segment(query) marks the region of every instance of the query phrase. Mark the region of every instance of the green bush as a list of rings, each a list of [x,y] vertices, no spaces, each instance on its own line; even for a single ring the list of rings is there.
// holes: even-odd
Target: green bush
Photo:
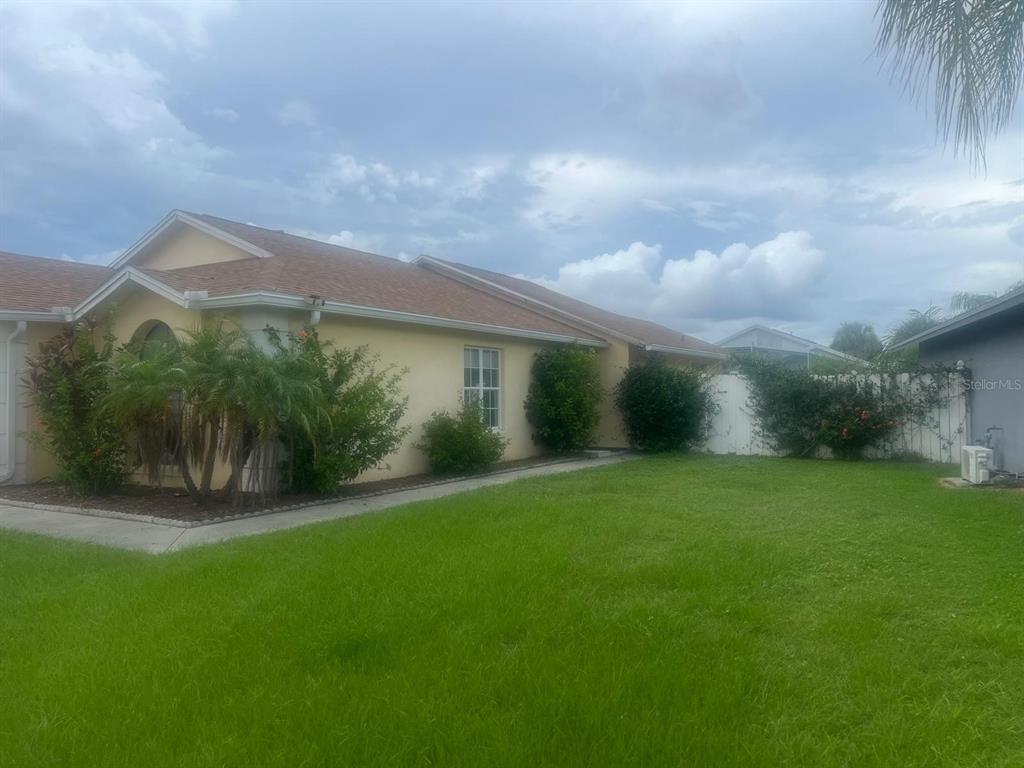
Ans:
[[[315,328],[307,328],[283,339],[276,333],[271,335],[280,357],[294,356],[296,366],[310,369],[324,402],[324,412],[310,431],[299,421],[294,419],[283,426],[283,439],[290,455],[283,469],[286,488],[291,492],[335,493],[340,485],[353,479],[363,471],[379,464],[383,458],[397,449],[410,429],[399,424],[405,412],[407,400],[401,393],[402,372],[389,368],[377,369],[377,359],[370,355],[366,347],[330,350],[330,345],[320,340]]]
[[[777,363],[749,356],[740,362],[740,372],[749,381],[751,392],[750,402],[759,433],[775,451],[794,457],[813,456],[821,446],[831,449],[833,456],[842,459],[860,459],[867,448],[880,445],[907,421],[921,421],[939,401],[939,388],[928,374],[914,377],[889,374],[823,376],[801,369],[789,369]]]
[[[578,346],[543,349],[535,355],[531,372],[532,377],[525,405],[527,419],[534,428],[534,441],[553,451],[567,451],[583,448],[589,445],[599,420],[599,406],[602,396],[598,356],[594,350]]]
[[[703,370],[674,368],[654,358],[647,362],[629,367],[617,388],[616,403],[623,417],[630,442],[635,448],[646,451],[688,450],[700,444],[706,439],[710,426],[710,419],[716,408],[709,386],[710,378]]]
[[[486,424],[480,406],[475,403],[466,403],[457,413],[435,412],[424,426],[423,436],[417,446],[426,453],[431,472],[438,474],[466,474],[483,471],[491,467],[501,459],[508,441]]]
[[[27,359],[28,372],[26,382],[40,427],[30,437],[50,452],[59,467],[56,479],[66,484],[78,494],[110,493],[125,481],[128,471],[125,440],[118,426],[103,416],[101,405],[109,390],[108,363],[113,354],[113,339],[108,333],[98,345],[94,324],[81,323],[66,328],[53,338],[41,344],[37,353]]]

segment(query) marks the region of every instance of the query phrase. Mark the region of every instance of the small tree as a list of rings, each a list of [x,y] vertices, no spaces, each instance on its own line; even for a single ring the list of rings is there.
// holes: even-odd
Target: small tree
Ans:
[[[329,344],[321,341],[315,328],[307,328],[285,337],[271,331],[271,339],[278,351],[279,358],[299,367],[308,367],[324,399],[324,414],[310,429],[300,420],[292,419],[282,424],[282,439],[289,455],[284,467],[284,483],[291,492],[335,493],[342,483],[349,482],[365,470],[375,466],[399,447],[410,429],[399,424],[406,411],[407,401],[401,390],[402,372],[389,367],[379,368],[377,358],[370,355],[366,347],[331,350]]]
[[[852,321],[844,323],[836,330],[830,348],[869,362],[882,352],[883,345],[872,326],[861,322]]]
[[[115,490],[124,480],[128,472],[124,439],[118,426],[103,416],[101,404],[108,391],[107,364],[113,353],[113,338],[108,332],[98,345],[93,322],[83,322],[66,328],[53,338],[41,344],[37,353],[27,359],[28,371],[26,382],[42,431],[30,434],[55,457],[59,469],[58,478],[76,492],[85,494],[104,493]]]
[[[656,358],[642,364],[630,366],[617,388],[616,403],[623,417],[631,444],[640,450],[655,451],[688,450],[702,443],[708,435],[711,417],[716,407],[709,386],[709,378],[705,371],[697,369],[682,369],[671,367]]]
[[[544,349],[535,354],[531,371],[532,377],[525,405],[527,419],[534,428],[534,439],[538,444],[555,451],[570,451],[588,446],[599,421],[599,406],[602,396],[598,356],[594,350],[574,345]]]
[[[423,436],[416,446],[425,452],[431,471],[436,474],[465,474],[483,471],[491,467],[501,459],[508,441],[501,435],[488,426],[478,402],[468,402],[454,415],[444,412],[435,412],[424,426]]]

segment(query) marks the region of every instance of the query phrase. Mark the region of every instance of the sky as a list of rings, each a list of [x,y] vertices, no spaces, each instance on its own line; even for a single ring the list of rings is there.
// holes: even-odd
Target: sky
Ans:
[[[864,320],[884,334],[911,308],[947,305],[954,290],[996,291],[1024,278],[1024,111],[989,145],[987,171],[980,173],[937,141],[933,117],[894,86],[874,55],[873,2],[817,2],[411,4],[251,3],[3,3],[0,7],[0,250],[107,264],[173,208],[203,212],[405,259],[424,253],[524,277],[612,310],[647,318],[712,341],[759,322],[827,343],[841,321]]]

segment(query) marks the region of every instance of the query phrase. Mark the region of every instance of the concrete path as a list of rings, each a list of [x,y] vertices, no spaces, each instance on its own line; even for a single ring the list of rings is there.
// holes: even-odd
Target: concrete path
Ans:
[[[158,554],[242,536],[247,536],[378,511],[413,502],[440,498],[458,493],[507,483],[523,478],[552,475],[619,463],[634,458],[626,453],[605,458],[587,459],[540,466],[373,496],[284,511],[189,528],[183,528],[162,523],[111,518],[22,507],[0,503],[0,527],[33,533]]]

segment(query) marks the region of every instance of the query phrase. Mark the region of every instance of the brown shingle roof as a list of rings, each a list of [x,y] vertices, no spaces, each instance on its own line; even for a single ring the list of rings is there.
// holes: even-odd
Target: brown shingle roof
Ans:
[[[306,297],[316,295],[329,301],[529,331],[535,331],[598,341],[598,336],[564,322],[547,317],[506,299],[482,292],[438,273],[398,260],[203,214],[188,214],[273,254],[271,258],[249,258],[170,270],[142,270],[178,290],[205,290],[212,297],[259,291]]]
[[[646,344],[685,349],[724,355],[724,350],[716,345],[652,322],[611,312],[544,287],[531,281],[463,264],[430,257],[434,260],[475,277],[582,319],[622,335],[633,338]]]
[[[69,261],[10,253],[0,251],[0,309],[18,311],[50,311],[53,307],[75,306],[115,273],[106,267]]]

